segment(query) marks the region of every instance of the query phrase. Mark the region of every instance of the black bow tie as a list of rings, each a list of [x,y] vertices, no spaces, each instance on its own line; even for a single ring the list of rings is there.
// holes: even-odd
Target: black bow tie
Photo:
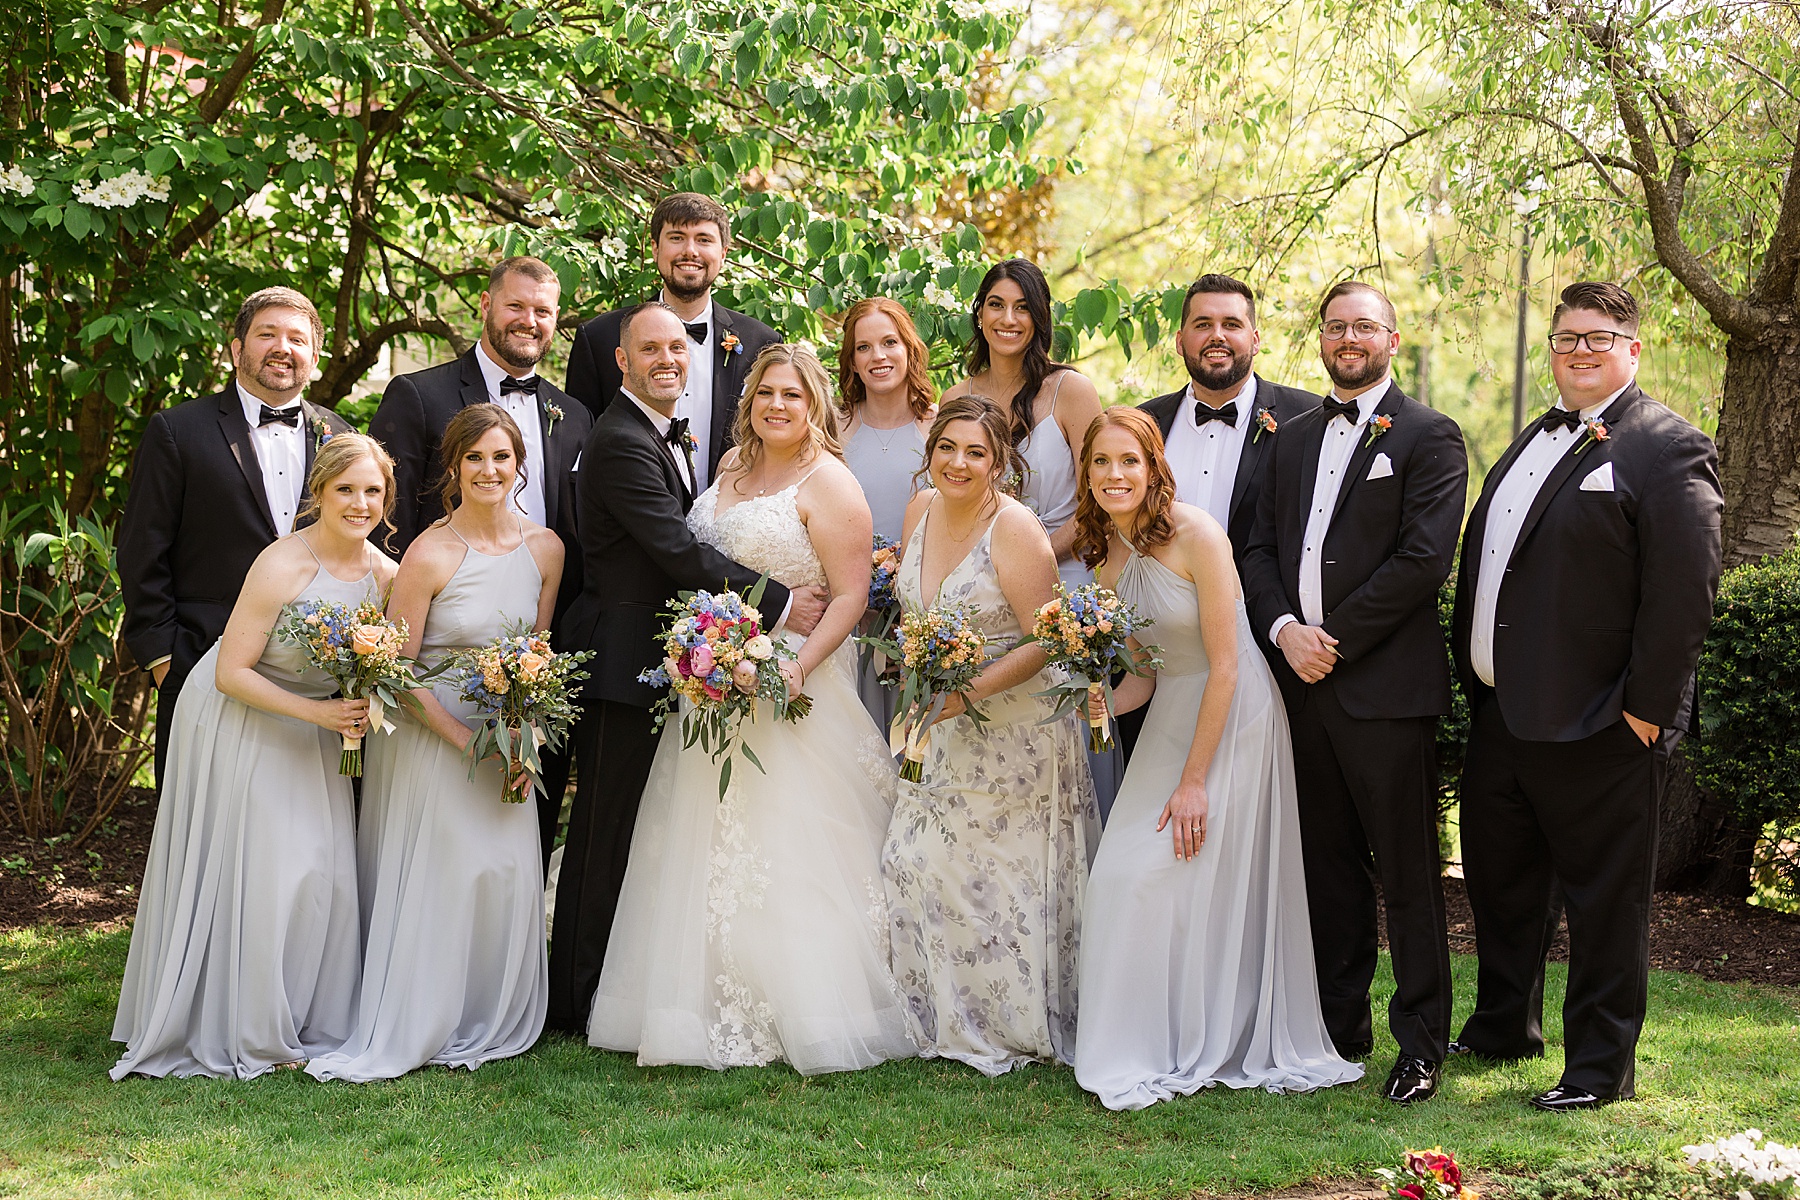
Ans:
[[[1336,416],[1343,416],[1350,424],[1355,425],[1359,418],[1359,404],[1353,400],[1342,400],[1334,398],[1327,398],[1322,405],[1322,411],[1327,422]]]
[[[683,323],[689,338],[697,343],[705,343],[708,337],[709,327],[706,322],[690,323]]]
[[[260,408],[258,428],[274,423],[279,423],[292,427],[298,427],[301,416],[300,408],[297,404],[287,408],[277,409],[264,404]]]
[[[500,380],[498,392],[502,397],[514,393],[525,393],[535,397],[538,389],[539,378],[534,375],[524,378],[519,378],[507,375]]]
[[[1216,409],[1203,402],[1196,400],[1194,408],[1194,418],[1196,425],[1202,426],[1212,421],[1219,421],[1235,428],[1238,416],[1238,409],[1234,400]]]
[[[1579,414],[1575,411],[1553,406],[1544,413],[1542,419],[1544,430],[1553,431],[1559,425],[1569,430],[1573,431],[1582,423]]]
[[[686,451],[689,447],[689,419],[684,417],[672,418],[669,428],[664,435],[664,439],[669,445]]]

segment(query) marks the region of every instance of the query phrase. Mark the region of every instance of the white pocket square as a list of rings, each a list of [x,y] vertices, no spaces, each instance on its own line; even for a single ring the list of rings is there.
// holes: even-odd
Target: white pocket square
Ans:
[[[1378,453],[1375,457],[1365,481],[1373,481],[1393,476],[1394,472],[1391,460],[1385,453]]]
[[[1582,481],[1579,486],[1579,490],[1586,491],[1615,491],[1613,464],[1606,463],[1589,473]]]

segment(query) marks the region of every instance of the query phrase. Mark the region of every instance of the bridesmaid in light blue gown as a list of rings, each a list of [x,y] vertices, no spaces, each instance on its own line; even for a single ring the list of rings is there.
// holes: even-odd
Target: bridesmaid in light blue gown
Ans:
[[[1120,710],[1151,706],[1096,857],[1085,898],[1076,1065],[1077,1081],[1111,1109],[1135,1109],[1214,1085],[1297,1093],[1359,1079],[1363,1068],[1338,1057],[1321,1018],[1303,878],[1292,757],[1285,710],[1249,628],[1228,537],[1204,511],[1177,502],[1158,427],[1137,409],[1115,407],[1097,420],[1082,451],[1088,492],[1080,512],[1083,549],[1098,562],[1098,577],[1153,623],[1143,639],[1160,647],[1162,665],[1152,680],[1130,675],[1116,692]]]
[[[471,774],[465,754],[475,710],[446,682],[418,695],[426,716],[402,713],[394,736],[378,740],[369,764],[358,836],[365,951],[362,994],[354,1031],[340,1051],[313,1059],[307,1070],[317,1078],[359,1082],[394,1077],[428,1064],[468,1068],[522,1053],[535,1043],[544,1023],[548,994],[543,878],[535,806],[504,801],[501,763],[490,757]],[[495,404],[467,405],[447,424],[441,443],[447,516],[409,546],[395,583],[389,615],[409,622],[409,652],[430,668],[456,649],[486,644],[516,621],[547,630],[562,569],[563,546],[555,533],[522,517],[513,498],[524,459],[523,439],[511,417]]]
[[[152,841],[112,1036],[128,1048],[111,1072],[115,1080],[131,1074],[252,1078],[274,1067],[293,1066],[342,1042],[353,1024],[360,962],[351,780],[337,772],[343,737],[366,734],[367,702],[332,699],[337,683],[307,663],[304,651],[271,636],[284,605],[298,600],[379,604],[396,567],[367,541],[393,504],[393,463],[377,442],[359,434],[340,432],[318,450],[308,484],[319,520],[270,544],[254,562],[220,641],[200,660],[179,695]]]

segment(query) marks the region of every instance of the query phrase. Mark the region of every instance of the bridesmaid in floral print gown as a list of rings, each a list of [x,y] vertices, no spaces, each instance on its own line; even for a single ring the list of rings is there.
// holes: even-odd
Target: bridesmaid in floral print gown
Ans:
[[[1013,464],[1005,414],[988,399],[967,395],[942,405],[926,443],[932,487],[908,505],[899,586],[906,605],[966,604],[989,641],[990,663],[966,695],[952,696],[930,738],[922,784],[902,783],[883,857],[895,970],[924,1055],[957,1059],[994,1076],[1031,1061],[1073,1060],[1079,923],[1091,841],[1098,835],[1098,816],[1075,717],[1044,724],[1055,704],[1032,694],[1049,686],[1040,647],[1021,644],[1022,618],[1052,597],[1058,573],[1048,539],[1031,511],[997,490]],[[964,714],[970,703],[987,717],[980,725]]]

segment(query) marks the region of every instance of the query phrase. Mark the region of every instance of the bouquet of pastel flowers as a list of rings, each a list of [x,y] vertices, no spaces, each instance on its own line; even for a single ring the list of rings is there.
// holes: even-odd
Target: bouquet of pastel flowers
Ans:
[[[900,663],[900,697],[889,741],[894,754],[904,754],[899,777],[909,782],[921,781],[930,728],[952,694],[966,692],[986,665],[986,638],[974,625],[975,608],[959,605],[942,605],[902,613],[894,636],[887,639],[861,639]],[[970,703],[965,713],[978,724],[986,718]]]
[[[743,719],[756,720],[758,699],[773,702],[778,719],[797,722],[811,712],[811,697],[792,694],[779,663],[797,658],[790,648],[764,631],[758,607],[768,578],[764,576],[743,596],[732,590],[683,592],[667,609],[670,622],[662,637],[665,656],[664,663],[639,675],[639,681],[671,691],[656,707],[658,728],[685,698],[690,707],[682,717],[683,749],[698,743],[716,761],[724,757],[718,786],[721,801],[729,787],[734,751],[739,749],[758,770],[765,770],[742,736]]]
[[[901,558],[899,545],[877,533],[873,539],[872,566],[867,605],[868,615],[873,619],[869,636],[874,639],[887,639],[901,613],[897,584]]]
[[[401,655],[409,636],[406,622],[390,620],[379,606],[368,600],[353,607],[341,603],[307,599],[284,606],[273,632],[279,640],[303,649],[310,664],[333,679],[345,698],[369,700],[368,730],[390,732],[394,728],[386,713],[403,703],[418,704],[409,691],[421,686],[414,661]],[[339,766],[340,775],[361,776],[363,767],[363,738],[344,735]]]
[[[1070,589],[1058,583],[1055,597],[1038,609],[1027,642],[1041,644],[1049,653],[1048,665],[1063,667],[1070,676],[1069,682],[1037,694],[1058,697],[1058,707],[1045,724],[1060,718],[1094,695],[1104,698],[1106,712],[1100,717],[1087,717],[1090,728],[1089,751],[1096,754],[1113,748],[1110,723],[1113,708],[1111,677],[1118,670],[1145,676],[1160,664],[1155,646],[1146,646],[1134,655],[1127,640],[1154,622],[1144,619],[1111,590],[1093,582]]]
[[[477,706],[477,726],[466,749],[471,779],[482,761],[497,752],[504,760],[502,801],[521,804],[543,787],[541,750],[559,748],[578,713],[574,702],[578,682],[587,676],[578,668],[593,652],[557,652],[527,621],[516,621],[505,626],[503,634],[486,645],[458,650],[438,668],[447,683],[456,688],[462,700]],[[514,780],[522,770],[526,781],[515,789]]]

